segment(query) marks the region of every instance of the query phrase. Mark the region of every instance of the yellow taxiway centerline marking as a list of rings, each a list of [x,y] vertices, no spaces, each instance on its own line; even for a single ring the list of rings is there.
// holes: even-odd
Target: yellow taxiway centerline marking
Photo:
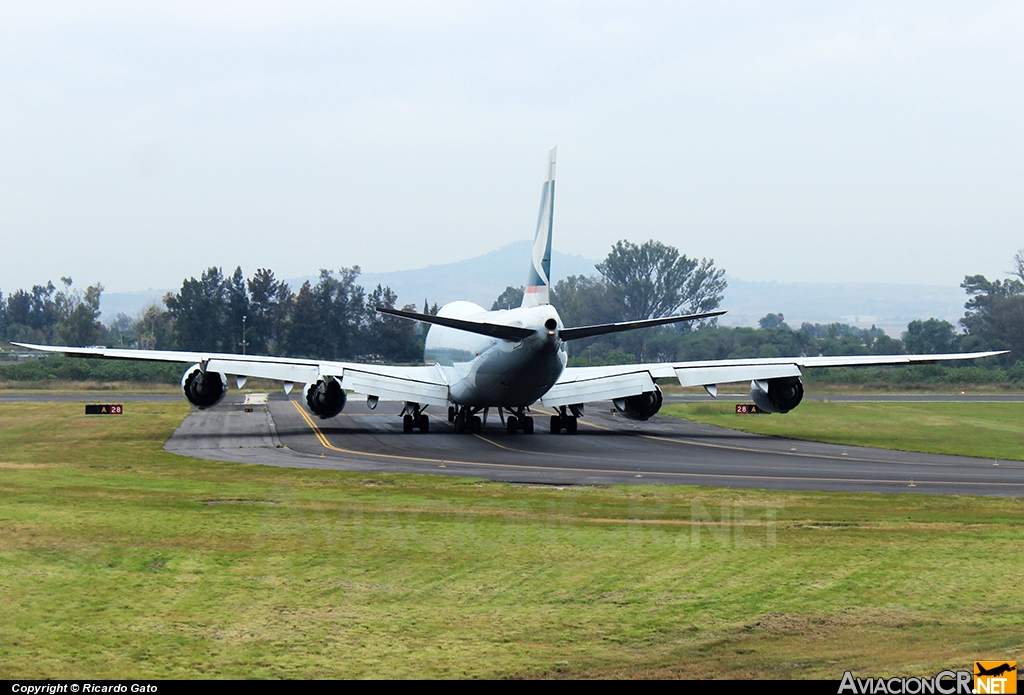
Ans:
[[[873,483],[886,484],[906,484],[906,479],[891,479],[827,478],[799,476],[773,476],[720,473],[695,473],[648,471],[613,469],[598,469],[550,466],[539,466],[524,464],[509,464],[462,461],[349,450],[332,445],[317,425],[296,401],[289,400],[314,433],[322,445],[327,449],[351,455],[419,462],[498,468],[604,474],[618,474],[634,476],[639,472],[649,475],[685,478],[732,478],[741,479],[826,482]],[[946,485],[1024,485],[1024,483],[1001,483],[946,481],[925,481],[921,484]]]

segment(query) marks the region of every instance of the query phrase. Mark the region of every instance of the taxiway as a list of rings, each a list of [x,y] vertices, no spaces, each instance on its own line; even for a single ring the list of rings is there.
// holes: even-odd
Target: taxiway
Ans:
[[[615,415],[607,408],[588,408],[577,435],[550,435],[543,414],[537,413],[537,433],[508,435],[493,415],[481,435],[456,435],[446,418],[432,416],[430,434],[404,434],[395,404],[382,403],[372,412],[361,403],[350,403],[339,417],[324,421],[315,419],[293,398],[274,396],[264,405],[246,405],[233,393],[221,405],[205,411],[194,411],[164,446],[167,451],[187,456],[275,466],[397,473],[454,475],[521,483],[576,485],[647,483],[703,485],[723,487],[862,492],[1024,496],[1024,462],[935,455],[794,441],[745,433],[659,416],[641,424]]]

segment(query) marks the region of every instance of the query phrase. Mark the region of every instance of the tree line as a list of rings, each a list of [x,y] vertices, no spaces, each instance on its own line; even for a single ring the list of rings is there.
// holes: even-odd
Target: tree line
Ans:
[[[153,306],[135,318],[121,314],[105,326],[99,321],[102,286],[98,283],[79,290],[67,276],[59,289],[52,282],[0,296],[0,336],[7,341],[260,354],[338,360],[353,359],[414,363],[422,357],[423,330],[420,324],[379,314],[375,307],[397,308],[399,299],[390,287],[378,285],[368,292],[358,283],[359,266],[321,271],[316,282],[305,281],[296,292],[269,269],[259,269],[247,279],[239,266],[229,276],[216,266],[183,281],[180,290],[164,296],[163,307]],[[935,318],[913,321],[898,340],[875,328],[863,329],[843,324],[806,324],[791,329],[782,313],[765,315],[758,328],[722,327],[710,320],[597,337],[572,343],[571,365],[784,356],[788,355],[923,354],[991,349],[1013,350],[1003,361],[1006,367],[1024,358],[1024,248],[1014,257],[1015,269],[1008,280],[990,280],[981,275],[967,276],[962,285],[968,296],[960,334],[951,323]],[[568,327],[712,311],[721,306],[726,284],[723,270],[715,267],[713,260],[690,258],[673,247],[651,240],[639,245],[624,240],[615,244],[592,276],[568,276],[551,287],[551,300]],[[524,287],[509,287],[492,303],[491,310],[519,307]],[[421,311],[435,314],[439,308],[424,301]],[[407,303],[399,308],[413,312],[419,307]]]
[[[43,285],[35,285],[29,290],[19,289],[5,297],[0,291],[0,336],[9,341],[72,345],[97,345],[106,335],[105,327],[99,322],[100,302],[103,286],[99,283],[89,286],[83,291],[73,287],[73,280],[69,277],[61,277],[62,288],[58,289],[51,281]]]
[[[136,317],[119,314],[106,326],[99,321],[102,284],[91,285],[83,292],[73,291],[71,278],[63,278],[64,290],[58,290],[50,283],[0,297],[0,336],[7,341],[84,346],[102,344],[112,347],[172,350],[176,349],[334,359],[357,358],[401,362],[413,361],[422,356],[422,331],[415,323],[378,314],[374,307],[396,308],[397,296],[389,287],[377,286],[368,293],[356,282],[361,270],[356,266],[335,271],[323,269],[315,283],[305,281],[295,293],[269,269],[259,269],[247,280],[240,267],[227,276],[217,267],[210,267],[199,276],[185,279],[179,291],[165,295],[162,307],[152,306]],[[415,305],[407,304],[401,308],[416,311]],[[425,305],[424,311],[438,311]]]

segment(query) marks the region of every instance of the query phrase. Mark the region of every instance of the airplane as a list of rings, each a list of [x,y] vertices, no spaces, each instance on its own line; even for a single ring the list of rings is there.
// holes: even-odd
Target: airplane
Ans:
[[[973,675],[980,676],[992,676],[997,677],[1009,672],[1016,670],[1016,665],[1012,666],[1008,663],[1005,662],[1002,664],[989,669],[980,666],[980,662],[976,662],[976,668],[977,672]]]
[[[201,410],[216,405],[228,391],[228,375],[234,375],[239,389],[249,377],[280,381],[288,395],[296,383],[304,383],[303,399],[311,412],[323,420],[337,416],[345,408],[349,392],[364,396],[371,410],[382,400],[402,402],[403,432],[429,432],[428,406],[445,408],[456,432],[480,433],[491,408],[496,409],[508,433],[534,433],[533,408],[550,408],[549,432],[575,434],[587,403],[610,400],[617,411],[627,418],[645,422],[659,411],[664,400],[657,379],[676,379],[681,386],[701,386],[715,398],[718,384],[750,381],[751,398],[763,413],[786,413],[798,406],[803,397],[802,368],[907,364],[984,358],[1005,353],[998,351],[932,355],[830,356],[739,359],[583,367],[567,367],[567,343],[584,338],[718,316],[720,311],[578,327],[566,327],[550,302],[550,266],[555,185],[556,148],[550,148],[524,298],[519,308],[489,311],[467,300],[448,303],[434,315],[377,307],[377,312],[429,324],[422,366],[389,366],[305,359],[189,351],[167,351],[51,346],[14,343],[22,347],[78,357],[191,363],[180,382],[185,399]]]

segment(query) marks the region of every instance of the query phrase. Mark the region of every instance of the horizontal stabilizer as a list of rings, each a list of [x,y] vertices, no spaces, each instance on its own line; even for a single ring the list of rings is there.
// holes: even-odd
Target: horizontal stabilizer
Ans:
[[[385,308],[386,307],[376,307],[376,311],[388,315],[438,325],[506,340],[519,341],[535,334],[535,330],[521,327],[471,321]]]
[[[568,341],[613,333],[621,332],[686,321],[698,320],[723,315],[725,311],[712,312],[679,316],[666,317],[644,320],[614,323],[562,329],[559,335],[563,341]]]

